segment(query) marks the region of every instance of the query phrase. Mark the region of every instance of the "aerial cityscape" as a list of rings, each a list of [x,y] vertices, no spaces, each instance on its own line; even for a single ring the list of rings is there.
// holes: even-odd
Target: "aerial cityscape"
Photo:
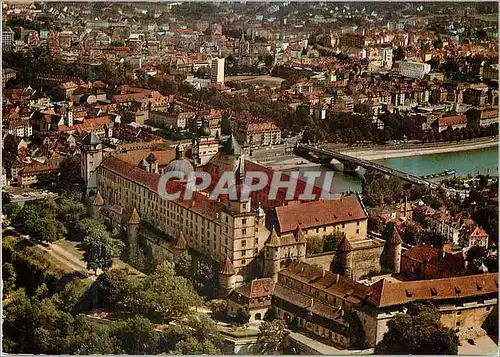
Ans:
[[[123,2],[3,1],[2,12],[2,352],[12,354],[62,354],[295,355],[418,354],[498,355],[498,49],[498,2]]]

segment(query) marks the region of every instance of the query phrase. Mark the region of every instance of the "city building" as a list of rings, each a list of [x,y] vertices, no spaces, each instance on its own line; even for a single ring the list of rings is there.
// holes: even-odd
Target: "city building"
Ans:
[[[8,50],[12,49],[14,45],[14,41],[15,33],[10,27],[6,27],[4,26],[2,30],[2,47],[4,50]]]
[[[399,65],[399,73],[403,76],[413,78],[423,78],[426,74],[430,72],[431,68],[430,64],[410,61],[401,61]]]
[[[220,84],[224,84],[224,72],[225,60],[224,58],[220,58],[216,57],[218,58],[213,58],[211,61],[211,83]]]
[[[236,132],[236,136],[239,141],[246,144],[251,148],[255,148],[265,146],[276,145],[281,143],[281,131],[273,122],[254,123],[242,122],[238,124],[238,128]]]

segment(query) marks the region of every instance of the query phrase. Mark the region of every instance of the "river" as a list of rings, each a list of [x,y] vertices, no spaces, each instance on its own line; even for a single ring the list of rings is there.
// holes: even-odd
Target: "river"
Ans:
[[[420,176],[438,173],[448,170],[456,169],[456,176],[462,176],[484,174],[488,174],[498,176],[498,146],[474,150],[451,153],[433,154],[427,155],[378,160],[374,161],[394,169]],[[356,174],[345,174],[341,172],[335,172],[330,192],[334,193],[338,193],[350,191],[361,192],[362,177],[362,173]],[[318,170],[319,167],[300,168],[300,172]],[[324,167],[320,167],[322,171],[330,170]]]

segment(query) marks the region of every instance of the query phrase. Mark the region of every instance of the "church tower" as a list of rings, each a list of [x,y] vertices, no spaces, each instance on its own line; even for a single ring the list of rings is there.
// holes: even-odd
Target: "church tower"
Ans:
[[[102,141],[93,133],[89,133],[83,140],[83,146],[81,156],[81,176],[84,180],[86,188],[86,196],[93,196],[96,194],[97,186],[97,169],[103,160]]]
[[[280,246],[280,240],[276,232],[274,226],[268,241],[265,246],[264,276],[269,278],[273,278],[274,281],[277,281],[278,277],[278,273],[280,270],[280,256],[279,252]]]

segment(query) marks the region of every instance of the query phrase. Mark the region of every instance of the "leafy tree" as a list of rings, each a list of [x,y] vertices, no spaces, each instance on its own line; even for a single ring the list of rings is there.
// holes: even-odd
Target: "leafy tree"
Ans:
[[[487,256],[487,250],[483,247],[477,246],[473,246],[467,251],[466,256],[467,266],[469,270],[476,273],[480,272],[480,268],[485,261],[485,260]]]
[[[13,293],[9,300],[3,302],[3,314],[4,318],[2,326],[3,328],[3,342],[4,352],[16,354],[21,353],[32,353],[33,349],[33,326],[34,322],[33,317],[33,307],[31,302],[24,289],[19,289]]]
[[[289,331],[287,331],[284,322],[281,320],[272,320],[274,321],[266,322],[268,321],[263,322],[259,328],[259,334],[257,339],[257,343],[260,347],[260,352],[263,354],[268,354],[273,355],[282,354],[284,345],[287,337],[289,335]]]
[[[454,354],[458,354],[458,338],[455,332],[448,328],[443,326],[439,320],[440,314],[438,310],[431,304],[415,303],[408,305],[406,314],[397,314],[392,320],[388,321],[388,332],[385,333],[383,339],[376,347],[375,354],[381,354]]]
[[[307,237],[306,249],[307,255],[317,254],[318,253],[322,253],[323,251],[323,240],[321,237],[317,236],[310,236],[312,237]]]
[[[401,237],[404,243],[412,245],[418,245],[422,242],[423,236],[422,232],[416,224],[409,222],[407,222],[404,227],[404,229],[401,235]]]
[[[35,242],[52,242],[63,238],[66,230],[63,224],[56,219],[55,214],[55,202],[48,200],[44,201],[26,202],[21,211],[13,218],[12,223],[19,231],[30,236],[30,239]]]
[[[75,319],[74,328],[74,336],[71,343],[71,351],[75,354],[88,355],[99,354],[97,355],[114,354],[120,354],[122,351],[118,340],[111,336],[109,326],[87,320],[83,314],[79,314]]]
[[[112,265],[112,261],[110,253],[108,250],[106,237],[103,235],[95,235],[86,239],[84,246],[84,260],[87,264],[87,269],[93,270],[96,276],[99,268],[103,271],[107,271]]]
[[[493,257],[487,257],[484,262],[485,265],[490,273],[494,272],[498,272],[498,260],[497,258],[492,256]]]
[[[158,351],[158,347],[159,339],[158,332],[154,331],[154,328],[150,321],[144,317],[136,316],[136,317],[119,322],[112,327],[111,336],[119,342],[125,354],[156,354]]]
[[[220,350],[214,346],[211,342],[207,340],[201,342],[190,336],[185,340],[180,341],[175,345],[175,349],[169,352],[170,355],[218,355],[222,354]]]
[[[173,319],[178,319],[188,314],[192,307],[200,306],[201,300],[194,290],[191,284],[185,278],[174,275],[174,270],[171,264],[166,263],[159,266],[153,274],[145,278],[143,286],[144,292],[144,305],[151,315],[160,317],[164,321],[169,321]]]
[[[109,307],[115,307],[119,302],[124,300],[129,288],[129,275],[126,270],[112,269],[105,272],[97,277],[96,284],[98,295],[98,301],[103,305]]]
[[[227,300],[223,300],[215,299],[208,302],[209,307],[212,312],[212,316],[217,320],[224,320],[227,318],[228,304]]]
[[[175,263],[175,269],[176,275],[184,277],[189,280],[199,294],[203,296],[212,297],[214,296],[215,291],[214,287],[216,283],[216,276],[213,263],[204,257],[193,257],[188,253],[183,256],[179,261]]]
[[[16,279],[17,275],[12,264],[4,261],[2,268],[3,291],[3,293],[4,298],[10,293],[15,290],[16,286]]]
[[[323,249],[324,252],[335,251],[340,243],[345,237],[345,233],[343,232],[337,231],[339,232],[334,232],[328,235],[324,238],[324,242]]]
[[[57,200],[58,207],[57,214],[57,219],[64,223],[67,228],[73,228],[85,215],[85,208],[82,203],[77,201],[72,198],[64,196]]]

